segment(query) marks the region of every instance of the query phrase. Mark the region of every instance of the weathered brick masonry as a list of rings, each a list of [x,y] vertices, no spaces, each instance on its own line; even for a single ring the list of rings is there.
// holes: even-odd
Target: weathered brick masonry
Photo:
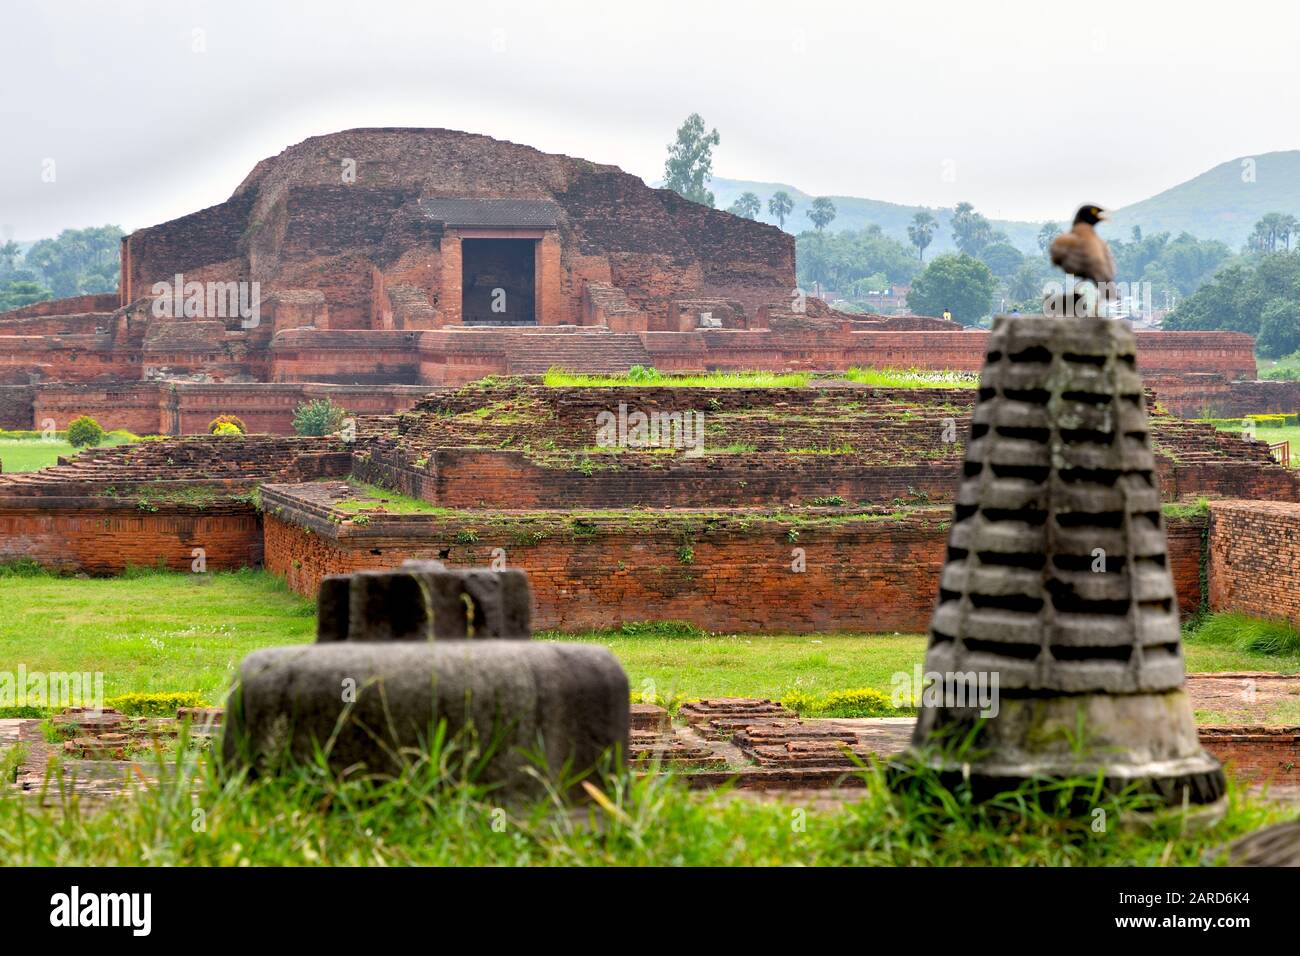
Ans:
[[[32,501],[0,498],[0,561],[29,559],[51,568],[94,574],[117,574],[129,567],[168,567],[175,570],[191,570],[200,548],[209,571],[259,566],[262,561],[262,532],[260,515],[250,503],[215,502],[201,507],[162,503],[142,508],[137,502],[86,498],[42,502],[40,508],[32,508]]]
[[[1248,784],[1282,784],[1292,786],[1300,781],[1300,726],[1244,726],[1240,727],[1200,727],[1199,732],[1200,740],[1205,749],[1225,764],[1237,779]]]
[[[129,566],[164,566],[189,571],[200,547],[209,570],[261,565],[263,534],[254,494],[261,480],[309,481],[346,474],[351,452],[337,439],[250,437],[240,439],[207,438],[168,442],[150,442],[92,450],[65,464],[37,472],[0,476],[0,562],[27,558],[51,567],[94,574],[117,574]]]
[[[1300,628],[1300,504],[1265,501],[1221,501],[1211,503],[1208,557],[1209,598],[1211,609],[1218,611],[1239,611],[1253,616],[1288,621]]]
[[[265,564],[303,595],[313,595],[322,575],[393,566],[408,558],[436,558],[457,565],[488,565],[502,550],[509,565],[527,570],[533,587],[538,626],[568,630],[612,627],[627,621],[683,620],[709,630],[808,633],[821,631],[922,632],[928,626],[946,542],[949,508],[931,508],[896,514],[857,515],[803,513],[799,516],[736,512],[589,514],[552,512],[432,515],[366,515],[362,524],[331,508],[333,499],[349,494],[345,486],[265,486],[264,490]],[[1199,606],[1201,529],[1195,519],[1171,523],[1170,556],[1181,606],[1186,614]],[[800,548],[805,571],[793,570],[800,558]]]

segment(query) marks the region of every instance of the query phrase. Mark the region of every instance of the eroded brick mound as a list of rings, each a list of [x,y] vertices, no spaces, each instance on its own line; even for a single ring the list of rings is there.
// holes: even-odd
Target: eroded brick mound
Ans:
[[[641,180],[618,169],[453,129],[355,129],[311,138],[259,163],[227,202],[174,221],[135,232],[127,239],[127,299],[147,293],[149,285],[178,271],[242,276],[260,281],[269,289],[319,289],[335,328],[369,327],[371,297],[393,287],[399,300],[413,289],[424,291],[426,303],[437,309],[437,225],[419,209],[421,198],[507,198],[552,201],[558,205],[565,294],[575,315],[581,306],[581,279],[603,280],[623,290],[640,309],[655,309],[675,296],[706,295],[757,303],[775,292],[787,296],[794,285],[793,238],[779,230],[689,202],[669,191],[649,189]],[[355,182],[343,181],[344,160],[355,161]]]
[[[346,474],[351,462],[351,446],[337,438],[311,438],[252,435],[238,437],[210,436],[148,441],[89,449],[57,465],[35,472],[0,475],[0,496],[109,496],[141,484],[164,486],[207,485],[254,486],[262,481],[279,480],[307,481]]]
[[[878,388],[837,381],[800,388],[679,388],[673,387],[549,388],[526,381],[509,380],[438,391],[398,416],[363,418],[364,451],[353,466],[355,475],[431,502],[454,507],[475,507],[493,503],[517,508],[751,506],[813,502],[888,505],[949,501],[955,487],[975,396],[973,388]],[[1150,418],[1160,496],[1269,497],[1300,501],[1300,480],[1270,457],[1266,445],[1158,413]],[[637,414],[677,416],[702,428],[703,449],[695,455],[663,428],[652,446],[601,447],[600,423]]]

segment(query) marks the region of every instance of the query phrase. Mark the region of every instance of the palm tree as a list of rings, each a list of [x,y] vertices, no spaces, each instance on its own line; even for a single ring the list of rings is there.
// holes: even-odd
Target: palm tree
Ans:
[[[733,214],[752,220],[756,219],[761,211],[762,205],[758,196],[750,191],[745,191],[735,200],[729,210]]]
[[[919,261],[923,262],[924,251],[932,241],[933,235],[938,226],[938,222],[930,212],[923,210],[914,214],[912,221],[907,228],[907,233],[910,243],[917,248]]]
[[[1060,233],[1061,229],[1060,225],[1055,222],[1046,222],[1040,229],[1037,235],[1037,244],[1041,252],[1046,254],[1048,248],[1056,236]]]
[[[836,210],[832,201],[826,197],[818,197],[813,201],[812,206],[806,213],[808,217],[813,223],[818,233],[836,217]]]
[[[1274,252],[1285,234],[1285,241],[1289,250],[1289,239],[1294,227],[1287,222],[1288,218],[1294,223],[1294,218],[1275,212],[1266,214],[1257,221],[1248,242],[1249,246],[1260,251]]]
[[[794,202],[791,196],[783,190],[776,192],[768,201],[768,212],[778,219],[779,226],[783,229],[785,218],[793,211]]]
[[[11,271],[14,267],[17,259],[21,252],[20,246],[13,240],[9,240],[0,246],[0,264],[3,264],[5,272]]]
[[[1293,235],[1300,234],[1300,221],[1295,216],[1288,214],[1283,214],[1279,216],[1278,227],[1278,237],[1283,242],[1285,250],[1289,252],[1290,248],[1290,240]]]

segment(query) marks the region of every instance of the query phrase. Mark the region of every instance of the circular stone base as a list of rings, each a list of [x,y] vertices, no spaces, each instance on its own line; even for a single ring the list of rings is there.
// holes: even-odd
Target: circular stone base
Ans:
[[[1201,748],[1189,700],[1182,690],[1159,693],[1123,695],[1095,694],[1033,698],[1001,698],[986,718],[972,708],[922,708],[911,747],[896,764],[894,779],[901,784],[909,764],[937,771],[944,786],[968,785],[979,800],[1015,789],[1031,779],[1045,782],[1101,776],[1105,792],[1133,791],[1155,796],[1166,806],[1215,804],[1223,797],[1227,786],[1220,763]]]

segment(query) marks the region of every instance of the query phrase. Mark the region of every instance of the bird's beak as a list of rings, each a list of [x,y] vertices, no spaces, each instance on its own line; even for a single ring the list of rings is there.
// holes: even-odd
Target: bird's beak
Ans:
[[[1106,221],[1110,218],[1107,212],[1101,210],[1098,214],[1099,221]]]

